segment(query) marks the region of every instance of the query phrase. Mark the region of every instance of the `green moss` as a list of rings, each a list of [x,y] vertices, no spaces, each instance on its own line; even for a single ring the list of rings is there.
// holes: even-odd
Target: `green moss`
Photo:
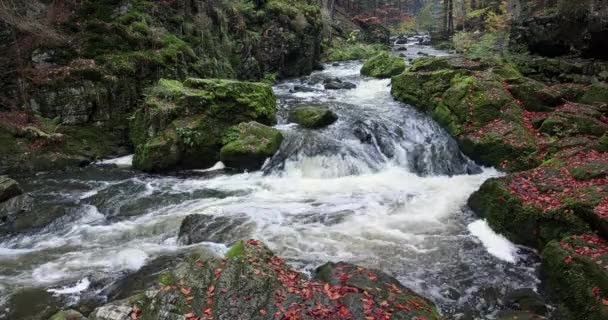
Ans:
[[[344,44],[329,48],[326,54],[325,60],[330,61],[337,61],[358,60],[371,58],[377,55],[382,52],[385,52],[389,49],[386,46],[378,44],[368,44],[357,43],[353,44]]]
[[[173,168],[180,162],[181,154],[181,149],[178,143],[177,134],[172,130],[168,130],[153,138],[144,144],[137,146],[133,162],[133,167],[145,171],[158,171]]]
[[[401,58],[393,56],[386,52],[383,52],[366,61],[361,70],[361,74],[367,76],[378,78],[389,78],[396,75],[400,74],[404,71],[406,66],[405,61]]]
[[[337,120],[337,116],[330,110],[326,108],[322,107],[313,106],[297,107],[290,113],[289,117],[290,121],[297,123],[307,128],[319,128],[327,126],[333,123]]]
[[[598,103],[608,103],[608,84],[604,83],[595,83],[591,85],[587,91],[580,100],[581,103],[589,104]]]
[[[266,159],[272,157],[279,148],[283,140],[282,134],[274,128],[268,127],[256,122],[250,122],[246,123],[242,123],[235,127],[229,129],[223,139],[226,143],[222,148],[220,152],[220,158],[227,166],[240,169],[249,170],[256,170],[260,168]]]
[[[162,273],[158,278],[158,282],[163,286],[173,285],[177,282],[177,278],[176,277],[173,273],[169,272],[164,272],[166,273]]]
[[[592,250],[596,249],[597,245],[583,242],[579,239],[574,237],[561,240],[564,245],[557,241],[550,242],[542,252],[543,269],[547,283],[564,304],[565,310],[561,310],[563,319],[580,319],[599,320],[608,318],[608,307],[601,302],[608,289],[608,274],[603,266],[608,262],[605,255],[598,258],[606,260],[602,264],[598,264],[596,260],[586,256],[580,256],[567,246],[583,246]],[[594,292],[594,288],[599,289],[599,297]]]
[[[517,243],[540,249],[550,241],[571,235],[590,231],[588,224],[582,220],[571,211],[559,209],[548,212],[544,212],[539,208],[524,206],[519,198],[512,194],[507,187],[505,178],[487,180],[479,190],[470,197],[468,204],[475,212],[487,221],[494,230]]]
[[[233,245],[231,247],[224,257],[227,259],[243,259],[245,256],[245,246],[243,240],[239,241]]]

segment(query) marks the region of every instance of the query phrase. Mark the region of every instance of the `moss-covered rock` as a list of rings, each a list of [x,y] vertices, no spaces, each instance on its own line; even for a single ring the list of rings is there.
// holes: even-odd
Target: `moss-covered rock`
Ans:
[[[329,48],[325,54],[325,61],[337,61],[358,60],[372,58],[380,53],[388,50],[388,46],[379,44],[369,44],[356,43],[352,44],[338,44],[333,46]]]
[[[47,320],[86,320],[86,317],[85,317],[80,313],[74,310],[64,310],[66,311],[61,311],[57,313]]]
[[[265,160],[273,156],[280,147],[283,140],[283,136],[279,130],[251,121],[253,122],[242,123],[234,127],[229,128],[224,134],[224,138],[223,142],[225,143],[220,152],[220,159],[226,166],[244,170],[258,170],[264,164]]]
[[[603,112],[596,107],[585,105],[572,103],[568,103],[561,106],[548,116],[540,127],[540,131],[547,134],[560,136],[583,135],[589,135],[602,136],[608,129],[608,123],[602,122]]]
[[[338,119],[337,115],[326,107],[312,106],[307,106],[303,107],[298,107],[291,111],[289,115],[289,121],[299,124],[304,127],[309,128],[321,128],[332,124]]]
[[[225,144],[222,140],[227,129],[242,122],[255,121],[265,124],[273,124],[276,120],[276,99],[270,86],[266,84],[216,79],[187,79],[184,83],[173,80],[161,80],[155,87],[151,88],[143,107],[136,112],[131,123],[131,138],[136,148],[133,167],[147,171],[160,171],[184,168],[201,168],[210,166],[220,160],[220,150]]]
[[[511,171],[524,170],[537,166],[541,162],[537,157],[538,133],[532,125],[517,101],[508,90],[503,74],[498,74],[486,63],[458,58],[441,57],[417,59],[405,72],[392,78],[392,95],[398,99],[426,111],[455,137],[466,154],[475,160],[487,165],[497,166]]]
[[[383,52],[366,61],[361,70],[361,74],[367,76],[378,78],[389,78],[396,75],[400,74],[404,71],[406,66],[405,62],[402,58],[393,56],[386,52]]]
[[[135,312],[138,319],[159,319],[161,314],[164,318],[193,317],[211,317],[219,319],[263,319],[288,317],[310,319],[345,318],[360,319],[375,315],[397,319],[409,320],[414,318],[441,319],[435,306],[428,300],[403,287],[397,280],[383,273],[343,263],[326,265],[319,269],[318,276],[311,279],[293,269],[257,240],[238,241],[223,259],[205,251],[194,254],[170,271],[171,276],[163,275],[163,284],[152,284],[146,294],[113,303],[95,310],[92,314],[92,319],[105,319],[98,316],[115,310],[119,316],[127,317]],[[133,311],[130,306],[137,306],[137,311]],[[371,291],[367,287],[381,289]]]
[[[560,241],[556,240],[547,245],[542,254],[543,269],[546,280],[554,294],[559,297],[562,304],[558,310],[561,319],[580,319],[599,320],[608,318],[608,272],[605,267],[608,263],[608,242],[594,234],[583,234],[566,238]]]
[[[588,89],[585,94],[581,97],[580,102],[585,104],[604,103],[608,103],[608,83],[593,83]]]
[[[468,205],[481,217],[487,220],[491,227],[497,232],[503,234],[514,242],[536,248],[542,249],[545,244],[554,239],[560,239],[568,235],[589,231],[590,227],[580,218],[575,215],[573,211],[556,209],[545,211],[537,206],[526,203],[516,194],[511,191],[512,184],[505,178],[494,178],[484,183],[480,189],[469,198]]]
[[[14,180],[6,176],[0,176],[0,202],[3,202],[21,194],[22,191],[18,183]]]

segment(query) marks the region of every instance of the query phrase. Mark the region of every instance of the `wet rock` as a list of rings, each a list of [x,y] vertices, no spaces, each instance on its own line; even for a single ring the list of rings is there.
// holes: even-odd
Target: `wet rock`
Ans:
[[[176,254],[162,256],[150,261],[144,266],[137,271],[126,275],[123,277],[106,286],[100,294],[107,297],[107,301],[113,301],[126,299],[133,296],[144,294],[147,289],[150,285],[155,283],[160,279],[162,275],[173,269],[179,264],[183,262],[185,258],[189,253],[178,253]]]
[[[544,315],[548,312],[546,304],[540,295],[532,289],[528,288],[523,288],[511,292],[504,298],[505,304],[509,309],[514,310],[531,312],[531,313],[539,315]]]
[[[45,205],[42,209],[35,197],[25,194],[13,198],[1,204],[0,205],[0,236],[31,231],[47,226],[57,219],[64,216],[68,213],[69,206],[43,204]]]
[[[294,270],[281,259],[277,257],[262,244],[253,240],[238,242],[229,250],[224,258],[218,257],[205,250],[201,250],[189,257],[171,271],[160,276],[158,282],[143,294],[99,308],[91,316],[91,320],[124,319],[134,311],[129,307],[137,305],[141,312],[137,315],[143,319],[180,319],[185,315],[196,317],[208,316],[217,319],[268,319],[272,317],[291,317],[300,319],[343,318],[361,319],[372,314],[383,314],[393,319],[411,320],[418,317],[433,320],[442,318],[433,304],[403,286],[395,279],[383,273],[347,264],[328,264],[320,268],[315,279],[310,279]],[[371,290],[367,288],[380,288],[380,290]]]
[[[340,66],[340,63],[339,62],[336,62],[332,63],[332,66]]]
[[[40,288],[26,288],[13,293],[8,299],[6,306],[6,319],[33,320],[47,320],[61,309],[62,302],[44,289]],[[2,316],[2,311],[0,311],[0,316]]]
[[[73,310],[64,310],[66,311],[61,311],[52,316],[49,320],[87,320],[87,318],[77,311]]]
[[[407,47],[398,47],[394,50],[399,51],[407,51]]]
[[[162,79],[153,89],[142,107],[135,114],[131,127],[131,137],[136,147],[133,166],[144,171],[161,171],[186,168],[207,168],[220,160],[220,151],[226,143],[222,140],[229,128],[242,122],[255,121],[269,125],[276,122],[276,100],[270,86],[264,84],[215,79],[189,79],[183,82]],[[255,159],[251,159],[252,165],[259,161],[256,150]]]
[[[389,78],[393,76],[397,75],[401,73],[405,70],[406,65],[404,60],[398,57],[393,56],[388,53],[384,52],[366,61],[361,70],[361,74],[365,76],[369,76],[377,78]]]
[[[247,238],[251,233],[255,223],[248,220],[245,216],[239,217],[200,215],[190,215],[185,218],[181,224],[178,237],[178,241],[184,245],[188,245],[203,242],[213,242],[218,243],[231,244],[241,239]]]
[[[294,87],[289,91],[292,92],[315,92],[316,90],[316,89],[300,85],[294,85]]]
[[[555,107],[567,101],[575,101],[582,96],[585,90],[583,86],[571,84],[572,85],[563,85],[547,86],[538,81],[527,78],[519,78],[516,84],[511,85],[509,88],[514,97],[521,101],[525,109],[531,111],[550,111]]]
[[[335,122],[338,118],[336,114],[329,109],[325,107],[315,106],[307,106],[303,107],[298,107],[291,111],[289,115],[289,120],[307,128],[321,128],[330,125]]]
[[[6,176],[0,176],[0,203],[8,200],[23,193],[18,183],[14,180]]]
[[[279,130],[264,125],[254,121],[250,122],[244,122],[227,130],[224,134],[223,142],[224,144],[220,151],[220,159],[226,166],[237,169],[246,170],[257,170],[261,168],[266,159],[270,158],[278,151],[283,140],[283,136]]]
[[[403,45],[408,43],[408,39],[406,38],[401,38],[397,39],[394,43],[394,44],[399,45]]]
[[[502,311],[498,313],[498,320],[533,320],[546,319],[544,316],[536,314],[532,312],[528,311]]]
[[[345,81],[339,81],[341,82],[336,81],[332,81],[330,82],[325,84],[324,87],[327,90],[341,90],[343,89],[348,90],[356,88],[356,85],[353,83]]]
[[[89,315],[89,320],[131,320],[131,314],[133,311],[133,306],[129,300],[125,300],[127,301],[122,301],[113,303],[96,309]],[[176,317],[170,319],[180,319]],[[183,316],[181,319],[184,319]]]

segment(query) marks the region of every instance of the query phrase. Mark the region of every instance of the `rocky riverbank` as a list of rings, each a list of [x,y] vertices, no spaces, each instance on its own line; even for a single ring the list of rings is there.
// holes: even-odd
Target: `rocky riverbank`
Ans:
[[[563,319],[605,319],[608,311],[608,280],[606,236],[607,238],[608,170],[608,86],[605,81],[606,63],[596,61],[518,56],[509,61],[498,59],[472,60],[461,57],[439,58],[425,58],[417,60],[402,74],[392,78],[392,93],[398,99],[428,112],[456,138],[464,153],[483,164],[501,168],[508,173],[505,177],[490,179],[469,200],[470,207],[489,222],[493,229],[505,235],[515,242],[535,248],[542,252],[544,270],[547,282],[563,304]]]
[[[48,171],[88,164],[93,160],[127,154],[134,150],[129,138],[129,118],[142,101],[142,95],[161,78],[183,81],[188,77],[257,80],[305,75],[319,66],[323,25],[319,5],[305,0],[289,1],[278,0],[266,1],[259,8],[252,2],[228,1],[223,2],[155,1],[63,1],[59,3],[36,1],[16,5],[9,14],[24,18],[24,24],[7,25],[1,34],[0,54],[9,58],[1,60],[2,69],[11,72],[11,76],[3,77],[0,86],[3,97],[0,102],[0,172]]]

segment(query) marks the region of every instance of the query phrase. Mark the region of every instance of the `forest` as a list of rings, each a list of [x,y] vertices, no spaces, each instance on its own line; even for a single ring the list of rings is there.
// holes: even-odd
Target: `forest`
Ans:
[[[250,319],[453,320],[497,319],[608,320],[608,2],[601,0],[0,0],[0,320],[246,320]]]

